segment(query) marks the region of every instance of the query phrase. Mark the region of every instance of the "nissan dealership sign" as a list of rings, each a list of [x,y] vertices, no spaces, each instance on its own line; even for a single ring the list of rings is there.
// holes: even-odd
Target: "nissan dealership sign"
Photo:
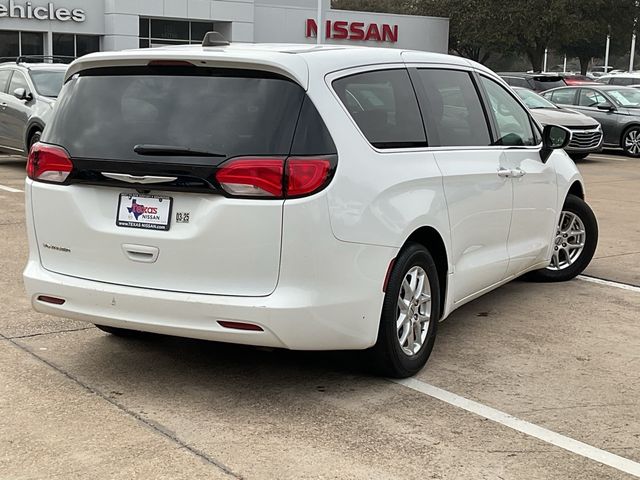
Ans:
[[[373,23],[338,21],[327,20],[325,23],[325,38],[329,39],[359,41],[371,41],[395,43],[398,41],[398,25],[381,24]],[[307,18],[306,23],[305,35],[307,38],[316,37],[318,28],[316,20]]]
[[[6,2],[0,2],[0,18],[31,19],[43,21],[48,20],[59,21],[64,22],[71,21],[80,23],[86,21],[86,14],[84,10],[77,8],[73,9],[65,8],[58,8],[51,2],[45,5],[35,5],[30,1],[19,4],[12,0]]]

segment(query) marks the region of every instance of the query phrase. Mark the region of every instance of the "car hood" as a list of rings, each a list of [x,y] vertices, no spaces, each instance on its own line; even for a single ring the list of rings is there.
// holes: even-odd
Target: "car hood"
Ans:
[[[550,124],[571,127],[586,127],[591,126],[595,127],[600,124],[594,119],[576,111],[564,109],[540,108],[531,110],[532,115],[537,121],[544,125],[548,125]]]

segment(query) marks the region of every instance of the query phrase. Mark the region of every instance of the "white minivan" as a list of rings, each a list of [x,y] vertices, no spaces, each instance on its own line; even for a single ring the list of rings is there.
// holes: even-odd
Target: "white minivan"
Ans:
[[[303,45],[229,45],[208,36],[204,45],[91,54],[71,64],[53,118],[29,156],[26,189],[30,254],[23,280],[36,311],[89,322],[116,336],[141,331],[226,342],[302,350],[365,350],[381,374],[402,377],[418,373],[431,353],[439,321],[463,304],[523,274],[544,281],[567,281],[585,270],[595,251],[598,233],[596,219],[584,200],[584,183],[576,167],[563,150],[571,136],[563,127],[540,127],[505,83],[487,68],[461,58],[422,52],[356,47]]]

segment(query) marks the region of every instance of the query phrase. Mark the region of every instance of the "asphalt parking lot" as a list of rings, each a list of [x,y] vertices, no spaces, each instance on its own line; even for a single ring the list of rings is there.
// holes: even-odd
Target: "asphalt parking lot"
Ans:
[[[600,245],[586,276],[564,284],[539,284],[516,281],[461,308],[441,325],[435,348],[427,367],[413,380],[401,384],[367,375],[356,354],[271,351],[158,336],[124,339],[111,337],[86,324],[33,313],[23,291],[21,272],[26,260],[22,159],[0,157],[0,272],[0,479],[53,478],[235,478],[258,479],[290,478],[445,479],[619,479],[640,477],[640,185],[640,161],[607,151],[578,163],[587,183],[587,199],[599,217]]]

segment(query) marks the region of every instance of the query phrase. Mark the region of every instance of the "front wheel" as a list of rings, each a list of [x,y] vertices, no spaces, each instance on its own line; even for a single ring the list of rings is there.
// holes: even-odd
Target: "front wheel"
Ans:
[[[622,147],[627,155],[633,157],[640,157],[640,127],[631,127],[624,133],[622,143]]]
[[[390,377],[403,378],[413,375],[420,371],[427,361],[433,348],[440,314],[440,288],[437,270],[431,254],[424,246],[417,244],[409,244],[397,257],[390,275],[384,300],[376,345],[370,350],[377,372]]]
[[[42,132],[40,131],[35,131],[30,138],[28,146],[29,150],[30,151],[34,144],[40,141],[41,136]]]
[[[555,232],[551,264],[546,268],[529,273],[528,278],[537,281],[555,282],[571,280],[584,271],[592,259],[596,249],[598,240],[598,227],[596,218],[593,212],[586,202],[575,195],[568,195],[562,210]]]

